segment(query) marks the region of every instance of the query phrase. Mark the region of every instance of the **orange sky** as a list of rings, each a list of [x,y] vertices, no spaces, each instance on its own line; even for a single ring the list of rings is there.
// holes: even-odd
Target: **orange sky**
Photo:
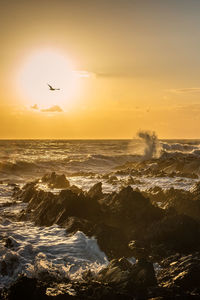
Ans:
[[[160,138],[200,138],[199,130],[200,120],[200,39],[199,35],[200,25],[200,1],[188,0],[153,0],[145,1],[139,0],[78,0],[74,1],[64,0],[32,0],[26,1],[2,0],[0,4],[0,51],[1,57],[0,78],[1,82],[0,97],[0,138],[99,138],[132,138],[139,129],[154,130]],[[59,88],[61,91],[49,91],[47,83]]]

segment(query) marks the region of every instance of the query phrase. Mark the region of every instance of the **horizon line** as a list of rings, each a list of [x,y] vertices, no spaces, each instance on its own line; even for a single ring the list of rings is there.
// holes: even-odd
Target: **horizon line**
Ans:
[[[140,140],[140,138],[134,137],[132,138],[0,138],[0,141],[18,140],[20,141],[25,140],[23,141],[34,140],[59,140],[66,140],[75,141],[80,140],[93,141],[100,140],[98,141],[105,140]],[[158,138],[158,140],[200,140],[200,138]]]

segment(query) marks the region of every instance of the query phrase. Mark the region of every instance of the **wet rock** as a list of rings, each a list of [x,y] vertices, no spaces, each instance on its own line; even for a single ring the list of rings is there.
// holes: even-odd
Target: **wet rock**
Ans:
[[[118,180],[117,176],[111,175],[110,175],[107,180],[106,182],[113,185],[117,184]]]
[[[161,255],[169,255],[170,252],[175,253],[178,251],[181,253],[187,253],[190,251],[194,251],[200,249],[200,243],[199,239],[200,235],[200,228],[199,224],[195,220],[188,216],[184,215],[178,215],[176,214],[172,215],[168,215],[159,221],[155,223],[150,226],[145,237],[147,244],[151,243],[153,245],[162,245],[166,252]]]
[[[7,237],[6,239],[5,237],[5,242],[4,243],[5,247],[11,249],[18,246],[19,245],[17,241],[12,237]]]
[[[140,259],[139,261],[134,264],[130,273],[131,281],[134,287],[141,289],[145,289],[149,287],[156,286],[157,284],[157,280],[155,274],[154,268],[152,263],[146,259]]]
[[[93,186],[91,187],[87,193],[87,194],[90,198],[98,200],[99,199],[103,196],[102,189],[102,184],[103,183],[99,182],[97,183]]]
[[[200,182],[196,182],[192,187],[190,190],[190,192],[194,194],[196,197],[200,197]]]
[[[36,280],[37,279],[28,278],[24,276],[21,276],[10,288],[8,292],[8,300],[16,300],[20,299],[25,300],[25,299],[34,300],[38,299],[39,300],[47,299],[46,295],[45,293],[46,289],[45,285],[44,285]]]
[[[92,222],[85,219],[72,216],[73,217],[69,217],[63,222],[62,226],[65,228],[67,233],[75,234],[77,231],[81,231],[85,233],[85,234],[89,236],[93,236],[94,234],[94,228],[95,224]]]
[[[42,177],[41,181],[44,183],[49,184],[47,185],[51,188],[56,188],[61,189],[68,188],[70,185],[69,181],[66,178],[64,174],[60,175],[59,175],[54,172],[50,173],[52,174],[46,174]]]
[[[131,250],[132,254],[132,256],[135,256],[133,257],[139,260],[143,259],[147,259],[148,257],[148,252],[146,248],[145,248],[143,243],[140,242],[142,241],[134,241],[136,240],[129,242],[129,244],[128,245]]]
[[[193,253],[185,256],[178,255],[172,256],[166,259],[161,262],[162,268],[158,275],[158,281],[160,285],[166,288],[175,288],[180,289],[184,291],[188,291],[193,292],[194,296],[196,294],[200,295],[200,288],[199,290],[200,282],[200,255],[198,251],[197,253]]]
[[[125,258],[115,259],[110,262],[108,266],[99,273],[98,280],[116,285],[120,289],[129,292],[141,291],[143,292],[150,287],[157,285],[157,281],[155,276],[155,272],[152,263],[144,259],[140,260],[133,265]]]
[[[14,252],[10,251],[3,255],[3,256],[0,261],[0,274],[4,276],[12,276],[15,271],[19,265],[19,258],[17,254]]]
[[[108,258],[108,259],[119,258],[123,256],[129,257],[133,254],[128,246],[129,239],[128,235],[124,234],[124,229],[123,227],[119,228],[112,226],[102,222],[103,223],[99,223],[92,229],[94,230],[94,234],[93,235],[97,238],[98,244],[101,250],[105,252]]]
[[[65,222],[67,218],[71,216],[75,216],[81,218],[85,218],[89,220],[96,219],[100,213],[99,205],[98,202],[86,196],[82,193],[78,194],[68,189],[62,191],[57,195],[52,194],[54,193],[49,192],[45,192],[41,190],[34,190],[33,194],[31,194],[31,198],[25,211],[23,215],[29,214],[29,217],[34,221],[36,225],[43,226],[50,226],[55,223],[61,225]]]
[[[120,228],[123,226],[124,230],[129,236],[129,240],[133,239],[137,239],[137,236],[141,236],[146,230],[149,225],[153,222],[162,218],[163,216],[163,211],[160,209],[152,205],[150,201],[146,198],[139,192],[135,191],[129,186],[124,188],[118,193],[113,193],[107,196],[100,200],[101,205],[103,206],[109,220],[110,224],[112,224],[116,227]],[[133,238],[132,234],[136,235]]]
[[[199,195],[198,197],[196,193],[184,192],[178,192],[174,193],[174,196],[168,196],[165,202],[165,209],[169,208],[173,208],[180,214],[185,214],[200,222],[200,200]]]
[[[97,277],[99,281],[106,283],[111,283],[119,285],[125,285],[127,286],[129,280],[131,269],[132,271],[132,265],[128,260],[124,258],[119,258],[121,259],[114,259],[110,262],[108,266],[99,272],[98,277]]]
[[[36,191],[36,187],[37,181],[35,181],[33,182],[28,183],[21,189],[19,189],[13,192],[13,197],[16,199],[22,200],[21,201],[26,203],[30,201],[33,196],[34,196]]]

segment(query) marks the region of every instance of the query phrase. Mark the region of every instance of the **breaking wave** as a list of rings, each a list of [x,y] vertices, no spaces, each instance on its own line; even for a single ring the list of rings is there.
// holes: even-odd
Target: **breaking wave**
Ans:
[[[39,279],[44,279],[45,276],[64,279],[65,278],[74,278],[81,277],[84,270],[89,269],[95,273],[107,265],[108,261],[106,255],[100,250],[95,238],[89,238],[83,233],[79,231],[73,235],[67,235],[66,230],[56,225],[48,227],[35,227],[31,222],[12,222],[8,220],[1,221],[0,229],[0,233],[3,238],[0,244],[0,252],[1,256],[0,261],[0,270],[5,276],[0,275],[0,287],[9,286],[20,274],[24,274],[30,277],[35,277]],[[4,246],[5,242],[9,240],[10,249]]]
[[[163,143],[160,143],[162,147],[163,150],[170,151],[172,151],[187,152],[185,153],[190,152],[194,152],[196,150],[200,150],[198,145],[194,145],[179,143],[167,143],[161,142]]]
[[[159,156],[159,142],[156,134],[154,133],[156,132],[144,131],[140,131],[137,133],[137,137],[139,137],[143,143],[144,145],[143,155],[142,156],[144,160],[146,160],[154,158]]]

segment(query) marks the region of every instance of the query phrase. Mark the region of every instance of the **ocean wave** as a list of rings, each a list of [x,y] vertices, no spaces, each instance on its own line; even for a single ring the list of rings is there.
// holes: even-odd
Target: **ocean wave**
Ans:
[[[10,174],[10,173],[15,174],[21,174],[21,175],[29,173],[33,173],[35,172],[39,174],[49,171],[58,171],[62,172],[69,173],[80,171],[96,172],[111,169],[116,166],[124,163],[129,162],[137,161],[138,156],[134,155],[115,155],[111,156],[100,154],[95,154],[91,155],[70,155],[72,156],[57,158],[59,157],[44,159],[37,158],[34,160],[27,160],[5,161],[0,161],[0,172]]]
[[[160,145],[161,145],[163,150],[170,151],[188,152],[190,152],[196,150],[200,150],[199,145],[195,145],[180,143],[165,143],[161,142]]]
[[[66,234],[66,230],[56,225],[44,228],[42,227],[35,227],[31,222],[12,222],[8,221],[1,222],[0,228],[0,233],[4,238],[4,242],[9,239],[9,243],[13,246],[9,249],[3,245],[3,239],[0,244],[0,252],[1,256],[0,261],[0,269],[3,264],[7,266],[7,276],[0,275],[0,287],[4,287],[9,285],[16,280],[19,274],[24,274],[30,277],[35,277],[39,279],[46,275],[56,278],[77,278],[82,276],[83,271],[90,269],[94,272],[97,272],[108,264],[107,256],[100,249],[95,238],[89,238],[83,233],[79,231],[71,236]]]
[[[24,161],[18,161],[14,162],[8,161],[2,161],[4,162],[0,162],[0,172],[13,172],[24,171],[37,168],[36,164],[32,162]]]

